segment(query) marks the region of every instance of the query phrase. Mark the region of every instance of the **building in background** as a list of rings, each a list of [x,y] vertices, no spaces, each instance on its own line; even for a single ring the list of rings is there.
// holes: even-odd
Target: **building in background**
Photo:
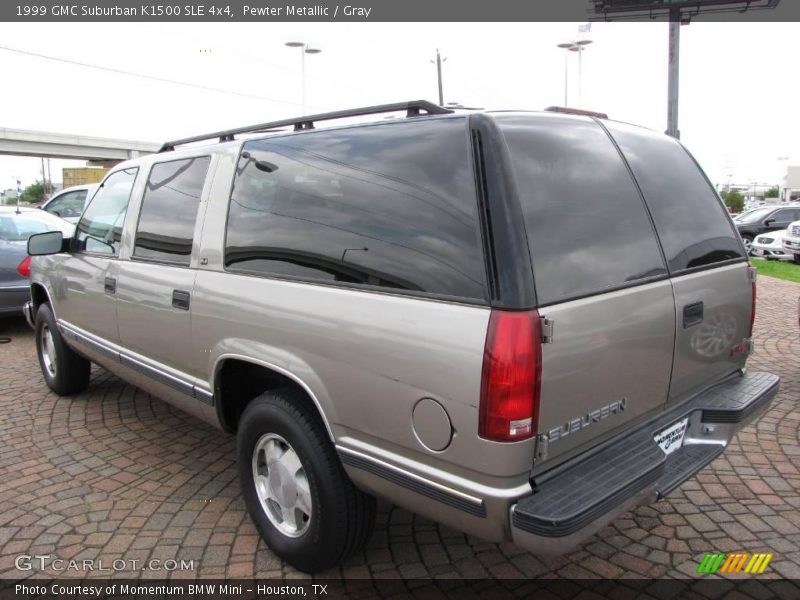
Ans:
[[[800,200],[800,166],[788,166],[782,198],[787,201],[791,201]]]
[[[62,177],[63,187],[66,188],[78,185],[85,185],[100,182],[110,169],[102,167],[81,167],[77,168],[62,168]]]

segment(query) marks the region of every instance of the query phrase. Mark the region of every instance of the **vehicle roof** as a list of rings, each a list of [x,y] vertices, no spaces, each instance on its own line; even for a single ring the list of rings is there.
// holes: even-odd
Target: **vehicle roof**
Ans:
[[[540,110],[498,110],[465,109],[447,114],[433,114],[410,117],[384,118],[362,120],[300,130],[293,130],[290,125],[279,131],[275,131],[237,134],[236,138],[230,141],[221,141],[199,142],[180,146],[175,149],[149,154],[119,163],[111,172],[136,166],[147,166],[156,162],[165,162],[194,156],[225,153],[232,148],[238,148],[247,141],[289,136],[312,134],[316,132],[349,129],[382,125],[392,125],[400,123],[452,119],[462,119],[474,114],[484,114],[489,116],[512,115],[528,115],[545,116],[556,121],[566,121],[573,120],[594,121],[596,117],[578,114]],[[659,133],[647,128],[613,119],[602,119],[606,121],[617,122],[639,127],[644,131]]]

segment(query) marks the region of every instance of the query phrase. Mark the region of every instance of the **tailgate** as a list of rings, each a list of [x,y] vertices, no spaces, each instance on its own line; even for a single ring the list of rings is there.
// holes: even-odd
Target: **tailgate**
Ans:
[[[749,277],[749,267],[746,262],[677,277],[672,280],[676,307],[676,344],[673,372],[668,401],[674,403],[684,400],[733,372],[744,367],[748,349],[752,290]]]
[[[667,399],[674,340],[674,301],[669,281],[661,281],[542,309],[542,314],[555,322],[554,343],[543,345],[539,440],[537,472],[541,464],[552,466],[604,440],[630,424],[663,409]],[[546,456],[542,456],[541,444],[547,444]]]

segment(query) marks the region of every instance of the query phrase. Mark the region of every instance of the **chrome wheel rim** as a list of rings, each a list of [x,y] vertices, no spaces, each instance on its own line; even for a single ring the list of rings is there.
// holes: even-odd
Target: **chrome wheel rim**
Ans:
[[[312,516],[312,504],[309,484],[305,470],[296,452],[286,440],[277,434],[269,433],[261,436],[254,448],[252,460],[252,471],[256,494],[262,509],[274,527],[284,535],[294,538],[301,536],[308,530]]]
[[[57,364],[55,348],[52,333],[47,324],[42,327],[40,334],[40,349],[43,363],[46,370],[50,377],[54,377],[56,373]]]
[[[751,253],[752,249],[752,241],[746,238],[742,238],[746,251],[748,255]]]

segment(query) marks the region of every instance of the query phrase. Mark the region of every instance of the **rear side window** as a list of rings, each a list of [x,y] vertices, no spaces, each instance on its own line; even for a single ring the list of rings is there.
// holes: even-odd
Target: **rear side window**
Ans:
[[[527,233],[539,303],[543,305],[604,292],[667,274],[656,237],[640,195],[619,153],[603,129],[593,121],[584,118],[558,115],[498,115],[497,120],[508,144]]]
[[[239,161],[230,204],[224,263],[230,271],[324,282],[371,286],[470,299],[484,299],[484,268],[478,233],[474,184],[465,119],[447,119],[347,128],[245,142]]]
[[[641,188],[652,216],[672,273],[744,257],[740,242],[722,203],[696,163],[686,150],[674,139],[634,126],[609,121],[606,125],[623,152]]]
[[[202,189],[210,161],[210,156],[154,164],[150,172],[144,196],[137,229],[133,256],[141,258],[188,266],[190,261],[195,223]]]

